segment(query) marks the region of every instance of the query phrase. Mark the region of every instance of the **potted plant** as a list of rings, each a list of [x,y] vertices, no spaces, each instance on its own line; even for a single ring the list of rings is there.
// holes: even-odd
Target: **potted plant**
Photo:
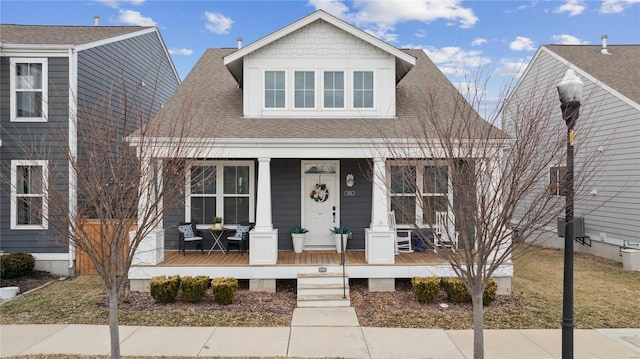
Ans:
[[[297,253],[302,253],[304,246],[305,234],[309,231],[300,225],[291,229],[291,233],[293,244],[294,252]]]
[[[345,226],[341,226],[339,227],[334,227],[330,229],[331,233],[334,234],[334,237],[336,245],[336,249],[338,253],[342,253],[342,251],[346,249],[347,240],[349,239],[351,232],[350,228]],[[340,245],[342,240],[342,246]]]
[[[216,216],[215,218],[214,216],[214,227],[212,228],[218,229],[222,229],[223,225],[223,217]]]

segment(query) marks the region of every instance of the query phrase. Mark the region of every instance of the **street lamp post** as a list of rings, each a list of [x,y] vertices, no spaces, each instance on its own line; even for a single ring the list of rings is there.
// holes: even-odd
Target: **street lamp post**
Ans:
[[[562,330],[562,359],[568,359],[573,358],[574,350],[573,330],[574,326],[573,307],[574,300],[573,295],[573,261],[574,227],[573,221],[574,209],[574,127],[579,117],[579,111],[581,104],[583,83],[573,69],[568,69],[557,87],[561,105],[562,116],[567,126],[567,156],[566,175],[564,183],[564,190],[566,197],[565,222],[564,266],[563,289]]]

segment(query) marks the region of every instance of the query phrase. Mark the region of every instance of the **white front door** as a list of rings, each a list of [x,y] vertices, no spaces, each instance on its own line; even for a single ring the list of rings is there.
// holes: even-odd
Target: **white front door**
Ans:
[[[335,244],[330,229],[339,225],[339,197],[340,193],[339,168],[339,161],[302,161],[302,216],[301,220],[302,226],[309,230],[305,239],[305,249],[310,250],[335,249]]]

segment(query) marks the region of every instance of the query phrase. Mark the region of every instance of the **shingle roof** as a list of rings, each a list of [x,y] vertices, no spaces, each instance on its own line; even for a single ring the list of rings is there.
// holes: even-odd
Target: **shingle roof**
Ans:
[[[601,45],[544,45],[544,47],[560,56],[635,102],[640,104],[640,45],[612,45],[606,46],[610,55],[604,55],[600,53]]]
[[[160,136],[170,136],[175,134],[176,124],[188,118],[190,123],[183,128],[190,128],[182,136],[198,138],[307,138],[311,139],[330,138],[357,138],[372,139],[381,137],[380,128],[400,132],[410,126],[421,128],[427,116],[440,115],[442,121],[449,123],[461,121],[458,115],[464,113],[471,114],[472,121],[464,127],[479,137],[486,131],[491,131],[493,136],[505,136],[503,132],[490,125],[479,116],[422,50],[402,50],[417,58],[416,65],[397,86],[396,100],[397,108],[395,118],[243,118],[243,91],[223,63],[223,57],[233,53],[237,49],[208,49],[196,64],[181,85],[150,125],[161,127]]]
[[[129,26],[60,26],[26,25],[0,24],[0,42],[4,44],[48,45],[79,45],[140,31],[151,27]]]

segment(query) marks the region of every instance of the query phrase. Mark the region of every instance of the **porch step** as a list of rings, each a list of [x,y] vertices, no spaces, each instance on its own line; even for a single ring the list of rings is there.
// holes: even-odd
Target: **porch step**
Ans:
[[[350,307],[348,277],[342,273],[342,267],[334,266],[332,267],[312,267],[302,270],[298,273],[297,280],[297,303],[298,307]]]

